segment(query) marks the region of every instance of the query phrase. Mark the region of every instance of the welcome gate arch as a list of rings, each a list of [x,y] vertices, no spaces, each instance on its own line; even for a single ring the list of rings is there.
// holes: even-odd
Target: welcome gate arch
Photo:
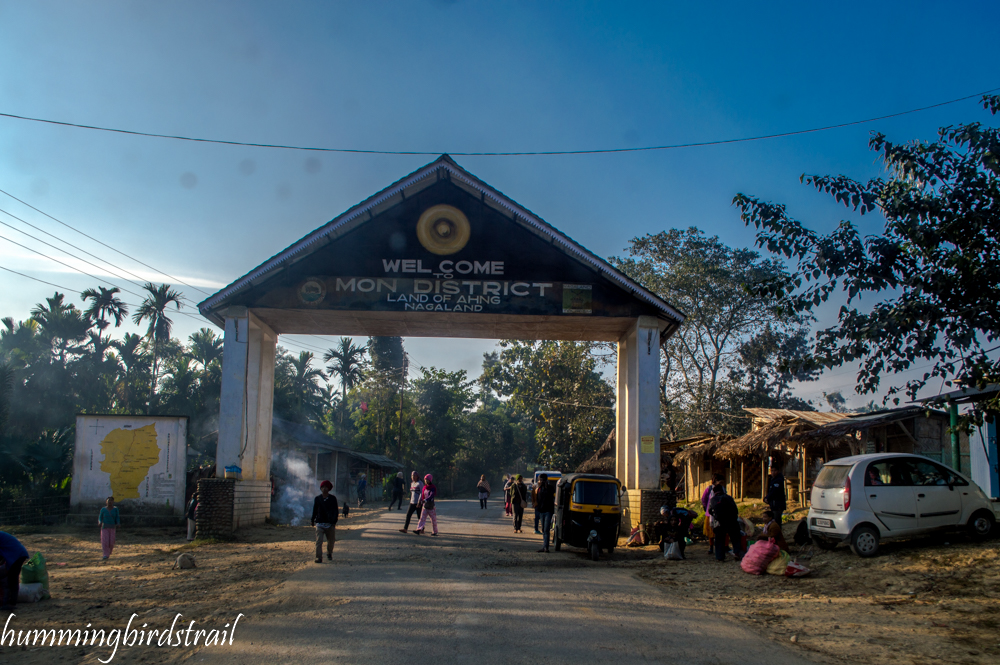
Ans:
[[[232,529],[265,520],[269,509],[272,404],[276,345],[279,334],[475,338],[615,342],[618,346],[616,409],[616,475],[632,492],[632,522],[639,521],[644,499],[660,488],[660,415],[659,386],[661,345],[685,320],[680,312],[550,225],[443,155],[328,222],[199,304],[200,313],[224,329],[223,369],[216,467],[240,466],[243,480],[234,487]]]

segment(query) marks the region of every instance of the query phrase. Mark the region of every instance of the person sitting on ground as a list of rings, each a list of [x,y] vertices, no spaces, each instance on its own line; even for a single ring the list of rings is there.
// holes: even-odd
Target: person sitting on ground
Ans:
[[[331,492],[333,485],[329,480],[325,480],[320,483],[321,495],[315,497],[311,520],[316,529],[315,562],[322,563],[322,547],[324,536],[327,541],[327,559],[332,561],[332,553],[336,539],[335,534],[335,527],[338,520],[339,507],[337,499]]]
[[[0,609],[11,612],[15,610],[18,598],[20,582],[20,576],[22,565],[29,557],[27,550],[16,537],[0,530],[0,583],[2,587],[0,591]]]
[[[767,538],[772,538],[782,551],[788,552],[788,545],[783,535],[780,523],[776,521],[774,512],[770,511],[763,511],[763,515],[765,522],[764,529],[764,533]]]

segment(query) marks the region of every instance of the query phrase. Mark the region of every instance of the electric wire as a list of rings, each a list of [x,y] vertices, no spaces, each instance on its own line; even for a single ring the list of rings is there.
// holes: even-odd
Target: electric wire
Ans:
[[[995,92],[1000,88],[993,88],[985,91],[921,107],[875,117],[806,129],[747,137],[651,146],[595,149],[533,151],[479,152],[417,151],[335,148],[250,142],[166,134],[77,123],[0,112],[0,117],[74,128],[136,136],[194,142],[260,148],[305,151],[358,154],[429,156],[445,153],[455,156],[545,156],[602,154],[656,151],[730,144],[765,140],[814,133],[885,120],[949,105]]]
[[[187,283],[182,280],[162,271],[99,240],[25,201],[0,188],[0,193],[5,195],[45,216],[63,226],[131,260],[173,280],[205,295],[211,295],[211,293]]]
[[[152,270],[161,275],[168,277],[172,280],[197,291],[205,295],[211,295],[210,293],[181,280],[107,244],[44,211],[28,202],[0,188],[1,193],[64,226],[105,247],[131,260]],[[52,234],[40,228],[5,210],[0,209],[0,211],[19,221],[68,245],[122,271],[141,279],[143,278],[122,267],[118,266],[79,247],[54,234]],[[197,303],[186,296],[182,294],[182,298],[189,303],[192,309],[197,309]],[[68,255],[79,260],[85,260],[61,249],[59,249]],[[324,342],[326,341],[315,335],[309,335]],[[118,277],[134,284],[131,280],[115,275]],[[326,351],[317,347],[309,347],[321,351]],[[304,346],[301,342],[295,346]],[[141,288],[145,285],[135,284]],[[105,268],[99,268],[102,270],[108,270]],[[20,233],[25,233],[17,229]]]

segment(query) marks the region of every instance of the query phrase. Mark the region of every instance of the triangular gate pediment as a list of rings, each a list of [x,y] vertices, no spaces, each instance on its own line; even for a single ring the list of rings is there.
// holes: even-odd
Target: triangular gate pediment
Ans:
[[[684,319],[679,312],[546,223],[443,156],[324,225],[199,305],[202,314],[221,325],[230,307],[247,308],[277,333],[550,339],[615,341],[641,316],[656,317],[663,335],[669,335]]]

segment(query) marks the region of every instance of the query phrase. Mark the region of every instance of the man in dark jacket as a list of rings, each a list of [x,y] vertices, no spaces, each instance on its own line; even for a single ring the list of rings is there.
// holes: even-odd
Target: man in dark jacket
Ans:
[[[333,485],[329,480],[323,480],[320,486],[321,494],[315,498],[311,520],[316,529],[316,563],[322,563],[322,546],[325,535],[327,542],[327,559],[331,561],[335,540],[335,527],[338,520],[339,507],[337,499],[331,492]]]
[[[773,465],[770,470],[770,475],[768,480],[767,491],[765,497],[765,502],[771,509],[774,514],[775,521],[780,525],[782,522],[782,515],[787,507],[785,480],[777,465]]]
[[[398,472],[396,476],[392,480],[392,489],[391,500],[388,509],[392,511],[393,504],[398,502],[398,509],[401,510],[401,505],[403,497],[404,487],[404,480],[402,472]]]
[[[553,516],[555,509],[554,505],[555,497],[554,488],[550,485],[546,473],[539,475],[539,484],[537,492],[537,498],[538,508],[543,536],[543,548],[537,551],[549,553],[549,548],[550,534]]]
[[[717,561],[724,561],[727,549],[726,544],[726,536],[728,535],[735,556],[738,561],[743,555],[741,544],[742,540],[738,519],[738,508],[732,497],[726,494],[724,485],[720,483],[713,487],[708,510],[709,518],[713,520],[712,526],[715,532],[715,553]]]

